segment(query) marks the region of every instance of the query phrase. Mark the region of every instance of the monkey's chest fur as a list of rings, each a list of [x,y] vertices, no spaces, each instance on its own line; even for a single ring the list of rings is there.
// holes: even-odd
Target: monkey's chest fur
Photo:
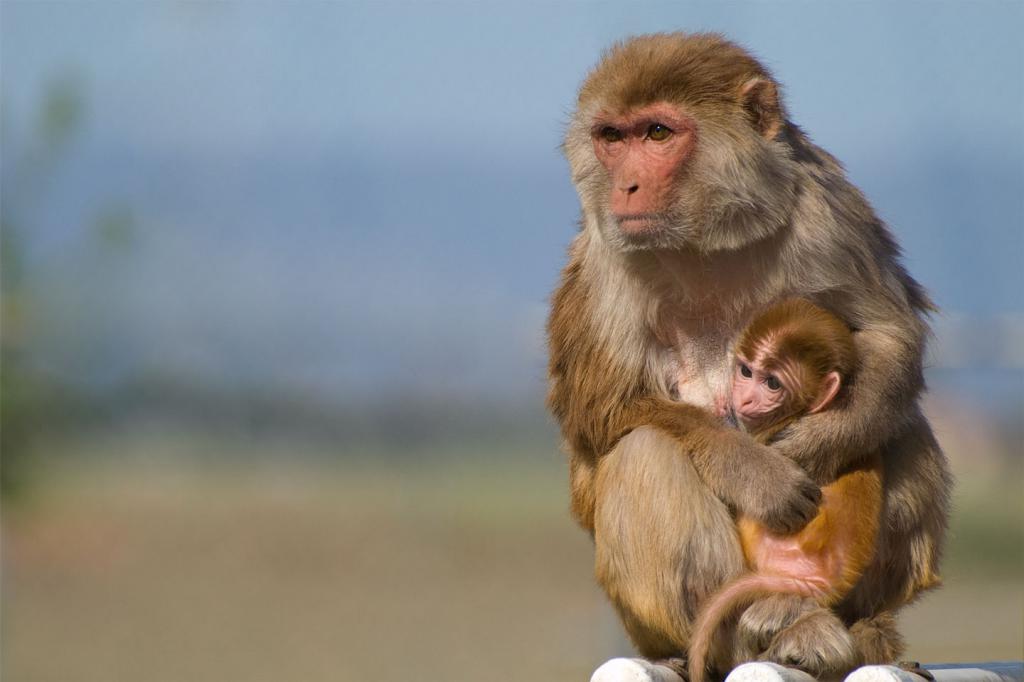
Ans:
[[[694,330],[679,330],[677,343],[662,350],[664,371],[668,383],[669,393],[672,399],[715,410],[727,396],[730,374],[729,351],[730,335],[724,330],[716,328],[704,330],[698,335],[694,335]]]
[[[716,411],[724,405],[731,385],[732,361],[732,348],[738,335],[750,318],[763,304],[759,303],[737,306],[731,314],[706,314],[706,309],[678,303],[670,308],[665,307],[657,325],[660,329],[654,336],[656,343],[654,364],[659,365],[669,395],[672,399]]]
[[[651,289],[658,311],[651,319],[651,338],[655,344],[647,365],[657,367],[658,379],[654,384],[665,387],[669,396],[676,400],[713,410],[724,404],[731,384],[732,348],[739,334],[754,316],[787,293],[788,288],[777,272],[775,259],[754,257],[745,251],[720,253],[713,258],[686,254],[656,260],[657,265],[648,264],[643,272],[654,283]]]

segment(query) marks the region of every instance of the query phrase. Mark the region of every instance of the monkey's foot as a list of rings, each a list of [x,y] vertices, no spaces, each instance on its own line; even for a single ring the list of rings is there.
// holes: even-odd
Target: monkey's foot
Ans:
[[[815,682],[815,678],[801,670],[787,667],[775,663],[765,662],[749,662],[741,665],[734,669],[726,678],[726,682]]]
[[[839,679],[846,673],[856,667],[857,657],[850,633],[832,612],[820,608],[804,614],[792,625],[777,635],[768,650],[761,656],[762,660],[775,661],[804,670],[819,679]]]
[[[590,682],[685,682],[684,678],[680,676],[669,667],[652,663],[643,659],[614,658],[604,663],[593,673]]]
[[[901,669],[919,676],[930,682],[935,682],[935,677],[931,672],[923,668],[919,662],[915,661],[900,661],[895,665]]]

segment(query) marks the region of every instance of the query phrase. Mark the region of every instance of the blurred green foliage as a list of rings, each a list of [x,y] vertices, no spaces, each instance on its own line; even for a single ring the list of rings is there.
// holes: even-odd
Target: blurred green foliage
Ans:
[[[0,365],[0,494],[7,498],[24,491],[30,474],[29,460],[33,437],[42,427],[46,381],[33,366],[31,351],[34,327],[32,317],[34,290],[25,256],[24,231],[30,230],[33,210],[45,197],[46,182],[81,123],[85,111],[81,80],[69,75],[55,79],[48,88],[38,108],[35,134],[24,149],[10,149],[9,135],[5,135],[5,163],[12,155],[15,159],[13,167],[5,167],[0,214]]]
[[[95,233],[102,247],[107,250],[121,250],[130,248],[133,244],[137,234],[137,222],[131,207],[123,204],[114,204],[105,208],[95,220]]]
[[[34,395],[34,385],[25,362],[25,312],[24,293],[21,286],[22,267],[16,234],[6,220],[2,223],[2,242],[0,246],[0,458],[0,494],[7,496],[20,488],[30,431],[29,422],[37,401]]]
[[[65,75],[52,83],[41,106],[38,119],[38,140],[46,149],[55,153],[59,152],[70,139],[82,120],[84,105],[80,80],[70,75]]]

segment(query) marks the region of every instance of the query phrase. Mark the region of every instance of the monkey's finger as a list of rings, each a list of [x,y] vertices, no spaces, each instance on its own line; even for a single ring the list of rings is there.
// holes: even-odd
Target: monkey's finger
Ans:
[[[801,505],[800,510],[801,516],[804,523],[808,522],[816,516],[821,499],[821,491],[819,487],[812,482],[807,482],[801,489],[801,493],[805,504]]]
[[[808,479],[799,484],[796,493],[787,500],[788,504],[775,518],[770,518],[765,520],[770,529],[778,532],[791,533],[797,532],[815,517],[818,511],[821,495],[820,489]]]
[[[801,488],[801,493],[814,505],[815,510],[820,503],[822,498],[822,493],[820,487],[815,484],[811,481],[809,481]]]
[[[794,513],[790,520],[791,522],[786,530],[792,533],[799,531],[813,519],[817,512],[817,504],[811,502],[806,496],[800,505],[794,509]]]

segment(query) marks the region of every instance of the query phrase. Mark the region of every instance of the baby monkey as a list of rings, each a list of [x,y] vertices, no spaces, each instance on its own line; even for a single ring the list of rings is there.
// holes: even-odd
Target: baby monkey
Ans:
[[[874,556],[882,499],[881,461],[877,453],[865,457],[859,465],[822,488],[822,501],[817,516],[796,535],[775,535],[751,518],[741,515],[736,522],[749,571],[726,584],[706,602],[695,623],[690,650],[690,681],[702,682],[713,637],[722,621],[743,605],[772,594],[793,594],[813,598],[824,607],[837,603],[852,589]],[[731,397],[724,410],[762,444],[801,416],[822,411],[830,405],[854,371],[857,359],[851,331],[834,315],[804,299],[788,299],[772,307],[749,324],[736,345]]]

